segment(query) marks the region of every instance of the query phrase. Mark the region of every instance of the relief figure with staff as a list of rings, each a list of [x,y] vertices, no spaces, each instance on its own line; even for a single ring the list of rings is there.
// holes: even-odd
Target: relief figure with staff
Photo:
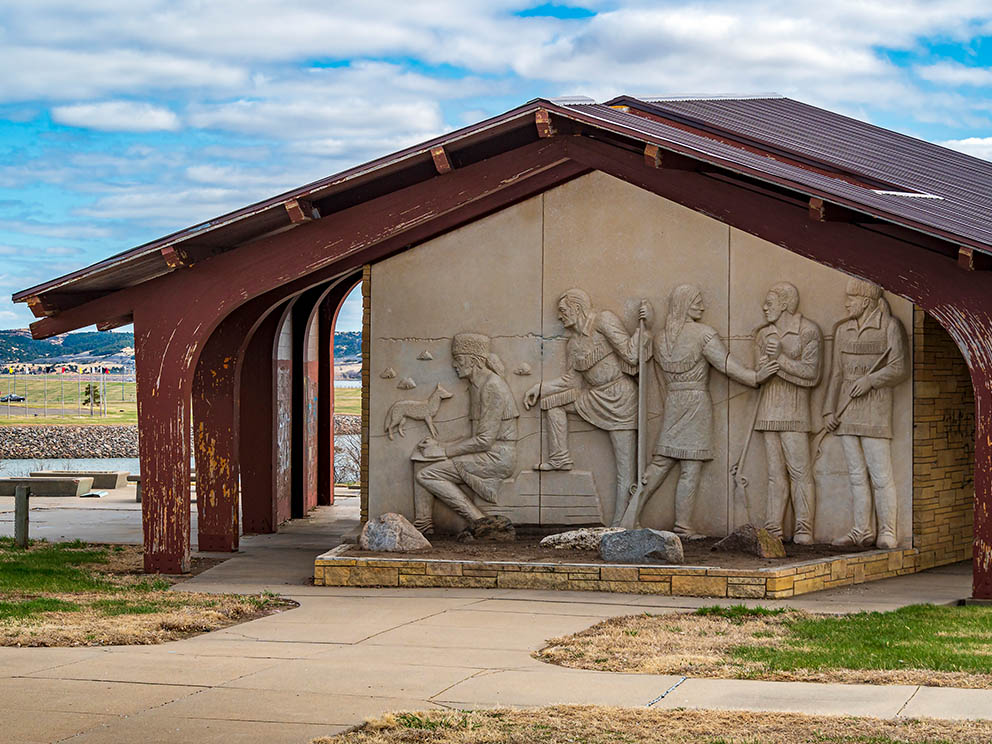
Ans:
[[[664,384],[664,407],[662,427],[650,463],[643,473],[620,524],[628,529],[638,525],[642,509],[677,464],[680,470],[675,499],[675,534],[690,538],[701,537],[693,527],[693,512],[703,464],[713,458],[714,421],[713,404],[709,390],[710,369],[714,368],[740,383],[754,388],[778,372],[779,362],[767,359],[756,369],[751,369],[731,355],[715,329],[701,322],[705,309],[701,290],[693,284],[684,284],[675,288],[669,297],[668,312],[664,325],[654,340],[653,354]]]

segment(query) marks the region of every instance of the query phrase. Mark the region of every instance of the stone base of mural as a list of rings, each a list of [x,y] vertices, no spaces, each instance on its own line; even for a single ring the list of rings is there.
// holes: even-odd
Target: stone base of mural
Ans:
[[[366,558],[343,555],[355,547],[345,543],[315,559],[314,585],[321,586],[386,587],[438,587],[577,590],[663,595],[732,598],[786,598],[821,590],[913,573],[919,570],[917,549],[876,550],[762,569],[732,569],[680,566],[547,563],[394,558]]]

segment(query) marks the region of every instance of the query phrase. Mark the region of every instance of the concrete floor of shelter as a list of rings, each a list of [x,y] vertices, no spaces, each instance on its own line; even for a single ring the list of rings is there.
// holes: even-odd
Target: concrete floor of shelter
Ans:
[[[340,731],[389,710],[587,703],[631,706],[690,707],[888,717],[992,718],[992,690],[961,690],[915,686],[841,685],[709,679],[583,671],[551,666],[529,656],[549,638],[578,631],[602,619],[625,614],[674,611],[740,601],[595,593],[512,590],[427,589],[350,589],[307,585],[315,555],[328,549],[357,526],[358,499],[341,499],[336,507],[319,509],[308,519],[294,520],[277,534],[244,537],[241,553],[180,585],[176,589],[212,592],[252,592],[269,589],[298,602],[299,608],[201,636],[157,646],[63,649],[0,648],[0,711],[5,735],[18,742],[254,742],[303,744],[313,737]],[[891,609],[914,602],[950,603],[970,594],[970,564],[960,564],[917,574],[761,604],[798,607],[824,612]]]

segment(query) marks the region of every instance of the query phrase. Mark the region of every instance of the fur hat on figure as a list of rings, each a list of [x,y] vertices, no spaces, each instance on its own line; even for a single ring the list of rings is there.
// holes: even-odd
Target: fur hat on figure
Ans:
[[[488,336],[476,333],[458,333],[453,336],[451,344],[451,350],[452,356],[461,355],[469,355],[481,358],[483,360],[487,360],[490,354],[491,340]]]

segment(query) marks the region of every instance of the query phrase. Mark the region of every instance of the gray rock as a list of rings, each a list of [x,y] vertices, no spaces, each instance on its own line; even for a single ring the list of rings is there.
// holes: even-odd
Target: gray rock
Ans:
[[[681,564],[685,561],[682,545],[678,536],[671,532],[648,529],[637,529],[618,532],[603,535],[600,542],[600,555],[603,560],[616,563],[638,563]]]
[[[755,555],[762,558],[786,558],[786,553],[781,539],[769,532],[764,528],[757,528],[749,523],[740,527],[731,534],[718,542],[712,547],[712,551],[731,552],[742,552]]]
[[[625,531],[621,527],[598,527],[596,528],[583,528],[550,535],[543,538],[540,542],[541,547],[550,547],[556,549],[599,551],[601,539],[605,535]]]
[[[359,540],[359,545],[363,550],[393,552],[412,552],[431,549],[431,543],[402,515],[395,513],[386,513],[368,521],[363,528]]]
[[[455,538],[462,542],[480,541],[493,542],[507,542],[516,540],[515,529],[511,521],[503,516],[485,516],[474,521]]]

